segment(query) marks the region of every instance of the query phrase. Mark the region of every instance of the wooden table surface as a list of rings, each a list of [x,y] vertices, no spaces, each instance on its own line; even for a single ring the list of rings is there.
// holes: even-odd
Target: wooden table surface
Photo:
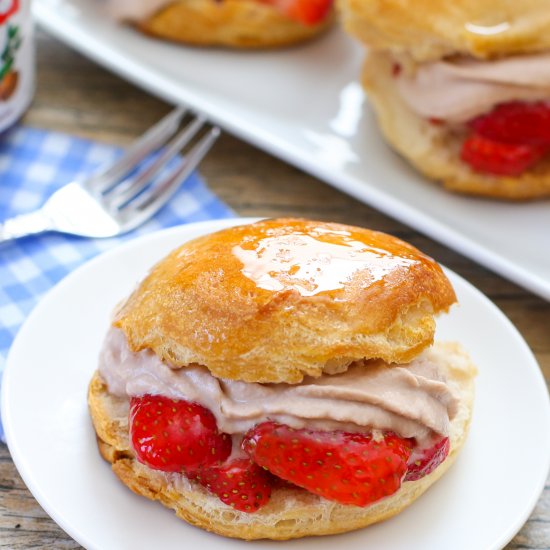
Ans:
[[[448,266],[468,280],[495,302],[516,326],[525,338],[536,356],[543,371],[546,381],[550,383],[550,304],[412,229],[337,191],[318,180],[229,135],[223,135],[201,167],[202,174],[215,193],[241,216],[270,216],[293,215],[362,225],[391,233],[410,242]],[[169,106],[99,67],[43,33],[38,34],[38,77],[36,98],[24,122],[39,127],[62,131],[119,145],[128,143],[169,110]],[[0,547],[17,549],[30,548],[80,548],[77,544],[51,520],[32,496],[19,476],[5,445],[0,445]],[[550,549],[550,487],[547,482],[545,490],[530,518],[507,548],[514,549]]]

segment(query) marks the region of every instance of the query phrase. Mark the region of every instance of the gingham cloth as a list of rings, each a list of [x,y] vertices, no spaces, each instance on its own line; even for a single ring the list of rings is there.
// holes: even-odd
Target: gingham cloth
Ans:
[[[180,188],[171,200],[148,222],[125,236],[107,239],[87,239],[53,233],[38,235],[0,246],[0,383],[9,348],[18,330],[36,304],[55,284],[81,264],[99,253],[137,236],[164,228],[188,222],[233,217],[233,212],[211,192],[197,174],[193,174]],[[0,140],[0,220],[36,209],[59,187],[72,180],[86,177],[99,166],[112,161],[122,153],[119,148],[54,132],[24,127],[19,127]],[[0,418],[0,439],[5,440]]]

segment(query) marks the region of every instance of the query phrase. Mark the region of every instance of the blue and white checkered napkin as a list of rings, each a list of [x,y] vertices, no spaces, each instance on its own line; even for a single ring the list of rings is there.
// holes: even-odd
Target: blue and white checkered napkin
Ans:
[[[147,223],[127,235],[108,239],[87,239],[52,233],[33,236],[0,247],[0,378],[4,367],[9,348],[18,330],[30,312],[47,291],[65,276],[85,261],[125,240],[160,229],[188,222],[233,217],[233,212],[210,191],[196,172],[186,181],[169,202]],[[53,132],[19,126],[0,142],[0,220],[36,209],[59,187],[72,180],[85,177],[100,166],[117,158],[122,153],[119,148]],[[5,439],[0,421],[0,439]]]

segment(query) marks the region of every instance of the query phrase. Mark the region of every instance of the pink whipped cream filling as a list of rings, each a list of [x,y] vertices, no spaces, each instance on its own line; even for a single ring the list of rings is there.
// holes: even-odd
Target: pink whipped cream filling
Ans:
[[[438,119],[451,123],[459,124],[492,110],[497,104],[514,100],[531,101],[550,99],[550,52],[510,57],[488,61],[483,61],[465,57],[422,64],[418,66],[415,75],[407,75],[404,70],[396,76],[397,88],[403,99],[414,112],[423,117]]]
[[[457,400],[434,363],[423,355],[406,365],[389,367],[381,361],[353,364],[345,373],[306,378],[301,384],[261,384],[215,378],[205,367],[197,366],[175,369],[163,362],[152,352],[147,349],[134,354],[128,347],[126,338],[120,330],[112,328],[107,334],[99,361],[99,372],[106,382],[110,392],[118,396],[138,396],[148,393],[197,402],[210,409],[216,418],[220,431],[232,434],[243,434],[255,425],[269,419],[295,427],[328,430],[362,431],[374,429],[391,430],[403,437],[413,437],[420,441],[436,433],[447,437],[449,431],[449,420],[456,414]]]

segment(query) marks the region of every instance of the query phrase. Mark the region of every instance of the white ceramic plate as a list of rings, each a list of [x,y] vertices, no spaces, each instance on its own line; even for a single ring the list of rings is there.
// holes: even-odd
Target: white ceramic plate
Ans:
[[[189,526],[160,505],[134,495],[118,481],[98,454],[86,404],[86,392],[113,306],[130,291],[152,264],[184,240],[246,220],[225,220],[178,227],[140,238],[95,259],[68,276],[38,305],[20,331],[11,349],[2,385],[2,414],[10,452],[25,482],[38,501],[60,526],[89,550],[156,548],[168,549],[201,548],[205,550],[275,548],[271,542],[246,543],[228,540]],[[519,333],[491,302],[456,274],[449,273],[461,303],[439,323],[438,338],[459,340],[469,350],[479,369],[475,410],[470,436],[456,464],[442,480],[404,513],[384,523],[335,538],[305,539],[281,544],[302,550],[332,550],[335,543],[349,550],[369,548],[439,550],[500,549],[526,521],[544,485],[550,460],[550,410],[545,385],[535,360]]]
[[[338,30],[302,47],[277,51],[250,52],[189,48],[157,41],[109,21],[96,12],[102,0],[35,0],[32,5],[39,22],[52,33],[90,57],[143,88],[173,103],[183,103],[203,112],[226,129],[455,249],[545,298],[550,300],[550,203],[510,204],[449,194],[438,186],[425,181],[383,143],[358,81],[363,53],[362,48]]]

